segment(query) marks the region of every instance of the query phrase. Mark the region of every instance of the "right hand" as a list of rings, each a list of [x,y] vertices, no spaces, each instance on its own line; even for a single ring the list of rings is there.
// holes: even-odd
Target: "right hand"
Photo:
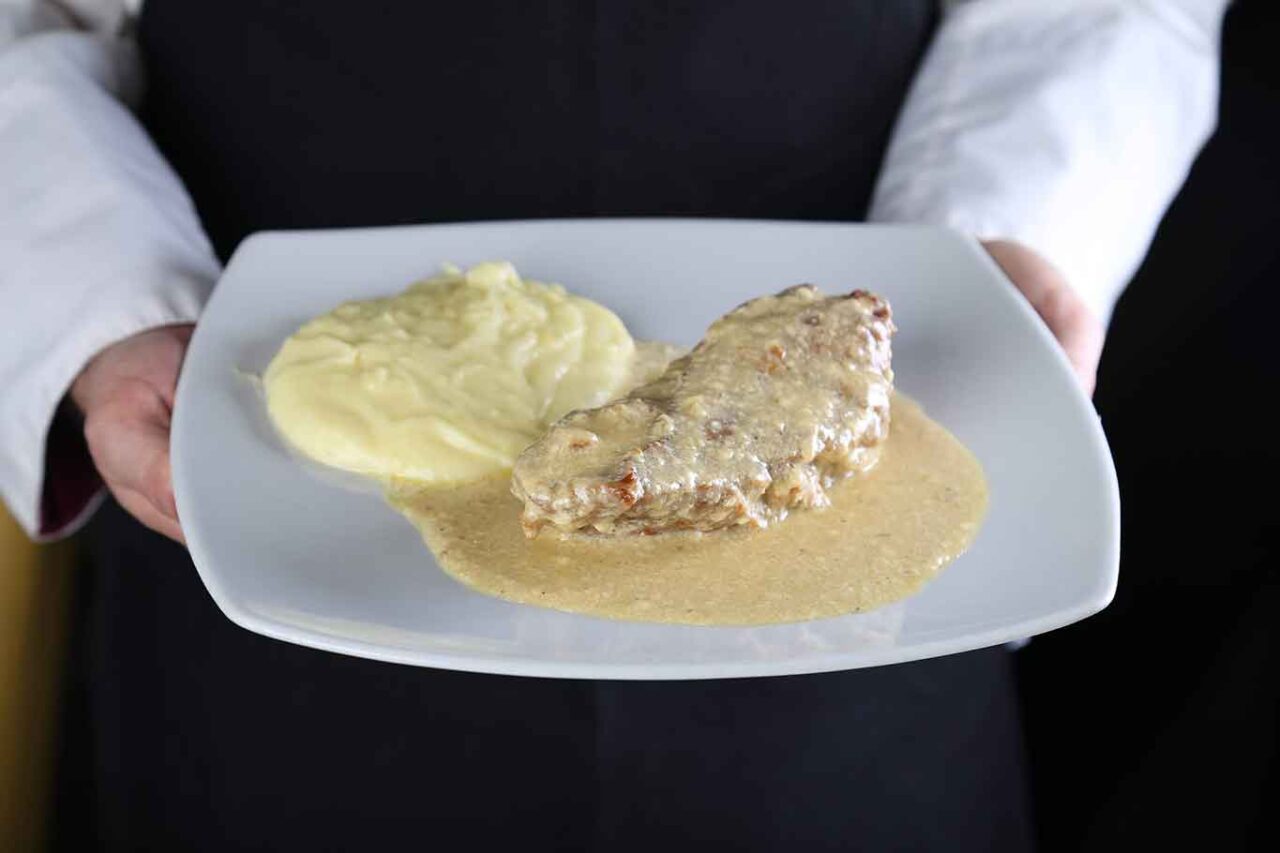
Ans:
[[[1102,324],[1059,271],[1035,251],[1020,243],[1008,240],[983,240],[984,247],[1044,321],[1066,353],[1080,385],[1087,395],[1093,395],[1105,334]]]
[[[85,416],[85,435],[93,461],[105,483],[120,505],[146,526],[177,541],[184,542],[172,488],[169,447],[171,417],[179,371],[194,327],[188,324],[155,328],[118,342],[104,349],[83,369],[72,385],[70,396]]]

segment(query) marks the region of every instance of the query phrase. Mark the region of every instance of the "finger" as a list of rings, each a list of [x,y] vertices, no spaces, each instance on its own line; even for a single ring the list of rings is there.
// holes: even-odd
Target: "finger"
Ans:
[[[1042,319],[1061,345],[1081,384],[1087,392],[1092,393],[1103,342],[1102,326],[1084,301],[1078,296],[1058,270],[1037,254],[1020,244],[1010,241],[990,240],[983,245],[1019,291]]]
[[[1061,343],[1078,376],[1088,392],[1093,393],[1103,342],[1102,326],[1089,309],[1072,294],[1068,294],[1076,304],[1057,305],[1051,317],[1046,317],[1047,324]]]
[[[145,496],[138,492],[122,486],[109,484],[110,490],[122,507],[145,526],[180,543],[185,544],[185,538],[179,523],[174,519],[167,516],[158,511]]]
[[[167,407],[172,410],[176,394],[176,384],[194,329],[193,325],[186,324],[167,327],[164,330],[176,344],[166,352],[166,368],[163,381],[153,375],[150,378],[162,397]]]
[[[1103,343],[1102,326],[1085,303],[1064,283],[1060,286],[1047,288],[1032,304],[1058,340],[1086,390],[1092,392]]]
[[[155,393],[143,384],[125,385],[112,399],[100,403],[86,419],[85,432],[91,454],[104,480],[120,489],[127,489],[140,495],[158,512],[177,522],[177,512],[172,490],[169,454],[169,409]]]

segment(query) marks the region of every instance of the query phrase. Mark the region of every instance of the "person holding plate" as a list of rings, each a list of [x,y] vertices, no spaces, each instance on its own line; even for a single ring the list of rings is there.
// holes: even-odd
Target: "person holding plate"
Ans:
[[[998,648],[889,668],[801,677],[680,683],[613,683],[520,679],[408,668],[340,657],[255,636],[226,622],[202,588],[184,548],[169,475],[168,433],[176,381],[192,328],[225,260],[245,235],[264,229],[599,215],[673,215],[937,223],[977,235],[1062,343],[1086,391],[1092,388],[1105,318],[1215,121],[1218,34],[1226,0],[1027,2],[1004,0],[815,3],[785,8],[751,1],[663,8],[639,2],[499,4],[183,3],[172,0],[0,0],[0,303],[18,325],[0,344],[0,491],[31,536],[50,540],[88,525],[76,695],[65,726],[67,765],[60,769],[60,843],[76,849],[341,849],[436,844],[620,851],[684,842],[714,849],[1025,849],[1030,843],[1022,749],[1008,654]]]

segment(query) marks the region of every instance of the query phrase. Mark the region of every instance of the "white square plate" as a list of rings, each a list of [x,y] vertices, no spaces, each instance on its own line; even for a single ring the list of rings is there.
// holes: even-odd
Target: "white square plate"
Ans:
[[[1048,332],[976,242],[930,228],[801,223],[666,219],[510,222],[254,235],[238,247],[198,327],[179,384],[173,429],[173,470],[178,507],[193,559],[216,604],[239,626],[282,640],[363,657],[450,669],[556,677],[659,679],[778,675],[872,666],[959,652],[1040,633],[1076,621],[1107,606],[1116,586],[1119,549],[1119,504],[1114,468],[1097,418]],[[986,468],[991,494],[989,516],[972,549],[915,597],[879,611],[797,624],[751,628],[692,627],[616,622],[509,603],[473,592],[443,574],[413,528],[375,495],[327,483],[290,456],[271,430],[255,381],[282,341],[304,321],[352,298],[391,294],[449,262],[464,265],[490,259],[509,259],[528,277],[559,282],[616,310],[636,337],[693,344],[713,319],[746,299],[801,282],[815,282],[830,292],[866,287],[890,298],[900,330],[894,344],[897,384],[970,447]]]

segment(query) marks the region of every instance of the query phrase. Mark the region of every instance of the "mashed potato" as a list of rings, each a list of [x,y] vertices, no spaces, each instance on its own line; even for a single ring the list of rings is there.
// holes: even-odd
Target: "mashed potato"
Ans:
[[[283,344],[264,375],[268,411],[277,428],[296,449],[324,464],[386,480],[403,479],[429,484],[470,480],[511,467],[518,453],[544,433],[548,425],[572,409],[598,406],[621,392],[633,367],[635,346],[623,323],[610,310],[552,284],[522,280],[510,263],[489,261],[464,272],[452,267],[394,297],[347,303],[303,326]]]

